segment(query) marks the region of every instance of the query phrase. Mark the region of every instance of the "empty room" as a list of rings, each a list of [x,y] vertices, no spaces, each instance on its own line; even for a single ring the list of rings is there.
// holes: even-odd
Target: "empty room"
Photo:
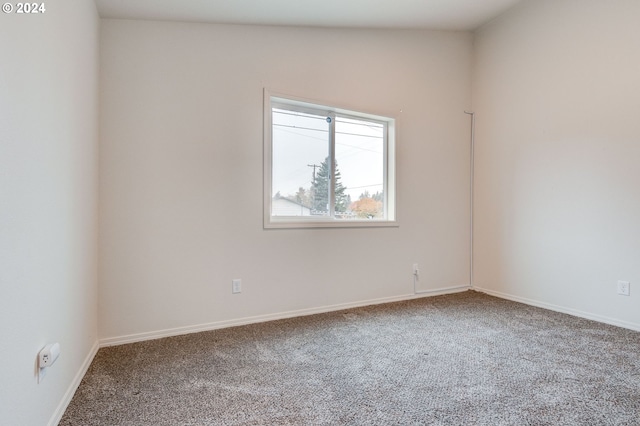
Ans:
[[[636,0],[152,0],[47,0],[33,3],[3,2],[0,22],[0,425],[640,425],[640,1]]]

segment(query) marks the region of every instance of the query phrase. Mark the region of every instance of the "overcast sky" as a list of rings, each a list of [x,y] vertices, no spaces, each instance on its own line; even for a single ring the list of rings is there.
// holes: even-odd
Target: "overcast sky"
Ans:
[[[272,183],[274,196],[278,191],[284,196],[295,194],[300,187],[310,188],[313,177],[313,165],[319,166],[329,154],[328,132],[329,128],[326,117],[275,109],[273,115],[273,150]],[[384,150],[383,126],[379,124],[344,118],[337,116],[336,121],[336,158],[343,185],[347,188],[346,192],[355,202],[366,189],[372,194],[383,190],[383,172]]]

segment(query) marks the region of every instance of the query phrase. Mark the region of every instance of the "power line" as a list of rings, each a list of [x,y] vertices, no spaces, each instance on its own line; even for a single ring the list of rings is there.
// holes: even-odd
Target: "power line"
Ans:
[[[366,185],[354,187],[349,187],[347,188],[351,190],[354,189],[358,189],[377,186],[381,186],[383,185],[381,182],[380,184],[376,184]]]
[[[298,129],[305,130],[328,133],[328,129],[317,129],[305,127],[298,126],[292,125],[278,124],[274,123],[273,126],[276,127],[282,127]]]
[[[305,113],[297,112],[287,112],[287,110],[278,110],[274,109],[273,112],[276,114],[287,115],[297,117],[305,118],[322,120],[326,120],[326,116],[323,116]]]
[[[336,141],[336,145],[345,146],[365,151],[370,151],[378,154],[382,154],[381,150],[372,149],[345,143]],[[327,139],[309,135],[299,133],[284,129],[279,129],[283,132],[307,138],[319,140],[324,142],[328,142]],[[318,131],[320,130],[302,128],[294,126],[278,125],[274,125],[274,126],[294,128],[299,129],[314,130]],[[340,133],[343,134],[345,133]]]

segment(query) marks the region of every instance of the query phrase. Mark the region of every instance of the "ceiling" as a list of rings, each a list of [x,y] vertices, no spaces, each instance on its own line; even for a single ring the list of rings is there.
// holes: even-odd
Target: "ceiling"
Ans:
[[[241,24],[304,26],[366,28],[473,30],[497,16],[521,0],[95,0],[101,18],[110,18]]]

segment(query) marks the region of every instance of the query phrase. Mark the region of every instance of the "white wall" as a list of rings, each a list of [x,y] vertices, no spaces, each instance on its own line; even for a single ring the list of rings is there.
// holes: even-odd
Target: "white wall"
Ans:
[[[477,114],[475,233],[475,285],[499,294],[524,299],[633,328],[640,328],[640,29],[637,18],[640,14],[640,3],[636,0],[537,0],[524,2],[477,32],[475,42],[473,106]],[[616,295],[616,280],[631,281],[631,297]]]
[[[257,27],[114,20],[101,22],[101,83],[99,335],[113,343],[128,335],[283,313],[413,294],[412,263],[419,262],[422,273],[419,290],[468,285],[468,188],[468,117],[462,111],[470,106],[471,35],[467,33]],[[398,164],[399,228],[371,229],[264,230],[262,226],[262,103],[264,87],[283,93],[399,118]],[[231,295],[231,279],[243,278],[243,294]]]
[[[41,425],[56,422],[97,345],[97,134],[98,34],[99,20],[92,0],[46,2],[46,12],[41,15],[0,14],[0,346],[0,425]],[[39,350],[49,342],[60,342],[61,355],[40,385],[36,378],[36,358]]]

